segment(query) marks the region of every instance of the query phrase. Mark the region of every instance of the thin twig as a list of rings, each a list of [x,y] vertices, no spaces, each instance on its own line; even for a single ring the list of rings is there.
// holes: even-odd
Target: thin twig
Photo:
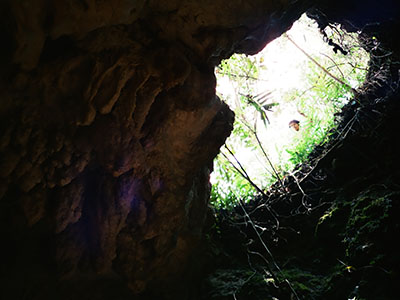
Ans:
[[[242,75],[230,73],[219,71],[218,72],[218,73],[223,75],[235,77],[244,78],[253,80],[258,81],[262,81],[266,82],[269,80],[262,79],[247,75]]]
[[[291,290],[297,299],[300,300],[296,292],[289,281],[284,275],[282,271],[276,262],[271,252],[259,233],[254,223],[244,207],[244,203],[240,200],[239,201],[240,207],[241,207],[246,217],[249,221],[259,240],[263,247],[266,251],[271,259],[271,261],[275,267],[283,277]],[[271,270],[271,277],[272,275],[275,281],[277,278]]]
[[[257,134],[255,130],[253,133],[257,141],[259,146],[271,167],[275,174],[283,189],[284,191],[284,185],[279,175],[273,165],[269,157],[266,153],[262,145],[260,140],[259,139]]]
[[[244,168],[233,153],[225,143],[225,147],[228,151],[233,157],[238,164],[239,166],[239,168],[229,160],[229,159],[222,151],[221,153],[235,169],[240,175],[244,178],[259,192],[264,196],[266,197],[266,195],[263,190],[258,187],[251,179]]]
[[[350,89],[353,93],[354,94],[356,94],[356,91],[349,85],[331,73],[327,70],[320,64],[310,55],[304,50],[295,42],[293,41],[287,33],[285,33],[286,38],[297,48],[305,55],[317,66],[325,73],[332,78],[341,84],[345,86]]]
[[[321,54],[329,59],[336,67],[340,73],[343,79],[345,78],[345,77],[343,73],[336,62],[329,56],[323,53],[321,53]]]

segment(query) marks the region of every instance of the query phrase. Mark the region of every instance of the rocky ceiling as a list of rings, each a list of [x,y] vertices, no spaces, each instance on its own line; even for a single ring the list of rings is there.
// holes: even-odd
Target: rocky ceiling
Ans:
[[[289,28],[302,13],[314,6],[312,0],[228,1],[85,0],[35,1],[1,1],[0,8],[2,45],[0,51],[1,100],[0,113],[0,227],[3,249],[1,279],[4,294],[14,299],[71,299],[87,299],[87,294],[102,291],[97,299],[112,299],[107,293],[118,289],[121,300],[150,288],[170,290],[190,279],[196,269],[193,258],[201,248],[203,230],[209,221],[207,205],[210,190],[209,177],[213,159],[231,131],[234,115],[215,94],[214,66],[234,52],[253,54]],[[319,4],[337,20],[344,16],[365,25],[378,10],[364,10],[365,6]],[[386,20],[394,9],[383,9],[378,18]]]

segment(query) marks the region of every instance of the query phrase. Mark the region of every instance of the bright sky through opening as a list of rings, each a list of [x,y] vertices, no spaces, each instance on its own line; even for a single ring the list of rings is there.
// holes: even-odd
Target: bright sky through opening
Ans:
[[[255,57],[261,64],[257,83],[254,89],[254,96],[267,91],[271,92],[268,103],[275,102],[281,104],[273,109],[268,115],[270,122],[266,128],[259,123],[257,127],[259,137],[264,144],[269,156],[272,161],[288,159],[288,154],[281,151],[298,133],[289,128],[288,122],[294,119],[299,120],[301,124],[308,121],[293,101],[283,101],[288,92],[294,89],[301,91],[306,91],[312,88],[306,79],[305,70],[310,66],[310,59],[283,36],[270,43],[259,53]],[[286,34],[310,55],[314,57],[324,56],[329,58],[333,52],[332,47],[325,42],[315,22],[303,15]],[[262,185],[263,177],[259,175],[265,173],[265,168],[256,153],[245,147],[236,150],[237,157],[243,165],[247,166],[246,170],[256,183]],[[237,104],[234,86],[228,76],[217,76],[217,94],[228,103],[233,110]],[[345,104],[352,94],[348,93],[339,101]],[[358,81],[348,81],[353,88],[357,88]],[[315,106],[322,105],[310,99],[310,104]],[[216,183],[212,175],[211,182]]]

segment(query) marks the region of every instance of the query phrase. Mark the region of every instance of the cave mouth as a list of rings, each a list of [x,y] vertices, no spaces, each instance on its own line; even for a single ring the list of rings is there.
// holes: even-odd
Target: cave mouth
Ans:
[[[233,132],[214,161],[214,171],[211,177],[212,188],[211,203],[216,207],[228,207],[234,205],[239,200],[248,201],[274,187],[282,188],[282,192],[287,192],[284,186],[289,177],[294,177],[300,166],[312,165],[313,152],[316,147],[325,147],[338,135],[339,115],[344,105],[357,101],[354,97],[366,78],[370,57],[368,52],[363,48],[364,38],[360,32],[349,33],[338,24],[330,24],[321,31],[317,23],[304,14],[293,24],[292,28],[270,43],[256,55],[250,56],[234,54],[231,58],[223,61],[216,69],[218,96],[229,105],[236,115]]]

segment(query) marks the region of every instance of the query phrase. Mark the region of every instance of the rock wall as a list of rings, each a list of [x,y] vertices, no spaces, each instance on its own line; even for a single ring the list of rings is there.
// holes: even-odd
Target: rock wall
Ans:
[[[214,157],[232,129],[233,113],[215,94],[214,65],[234,52],[254,53],[285,30],[308,6],[308,1],[194,1],[126,1],[68,0],[52,1],[37,0],[33,1],[3,1],[0,5],[2,44],[0,63],[1,67],[0,148],[0,232],[4,253],[1,274],[2,293],[10,299],[87,298],[87,294],[98,293],[95,299],[111,299],[104,291],[118,288],[121,294],[138,293],[157,286],[163,294],[172,281],[178,286],[192,266],[191,258],[199,247],[207,217],[207,205],[210,188],[208,179]]]

